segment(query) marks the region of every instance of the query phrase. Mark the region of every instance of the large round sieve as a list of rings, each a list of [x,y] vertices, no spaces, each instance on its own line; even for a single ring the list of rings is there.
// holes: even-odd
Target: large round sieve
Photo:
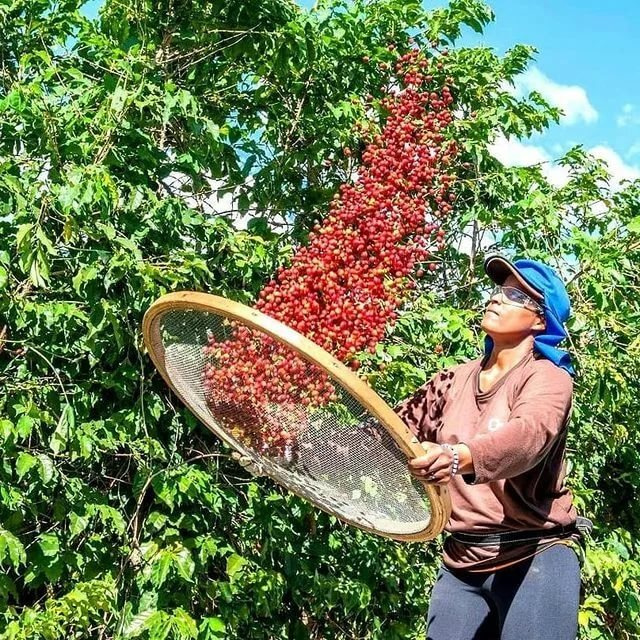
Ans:
[[[146,312],[143,325],[144,336],[151,358],[167,383],[188,407],[210,430],[238,451],[254,460],[272,479],[345,522],[374,533],[400,540],[428,540],[440,534],[451,512],[447,488],[421,483],[408,473],[407,459],[423,454],[423,449],[397,415],[368,385],[327,352],[291,328],[247,306],[217,296],[192,292],[177,292],[160,297]]]

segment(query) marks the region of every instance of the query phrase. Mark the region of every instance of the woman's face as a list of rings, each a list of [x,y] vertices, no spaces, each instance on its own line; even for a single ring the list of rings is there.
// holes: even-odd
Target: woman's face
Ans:
[[[482,329],[491,337],[500,341],[516,342],[521,340],[535,332],[543,330],[545,326],[544,318],[536,311],[530,308],[513,304],[506,300],[501,293],[496,293],[489,299],[481,324]],[[502,286],[509,287],[525,291],[513,275],[509,275]]]

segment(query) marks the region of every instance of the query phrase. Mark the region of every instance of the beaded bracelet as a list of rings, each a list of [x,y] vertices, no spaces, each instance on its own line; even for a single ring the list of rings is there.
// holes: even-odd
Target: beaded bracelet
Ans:
[[[439,445],[444,449],[447,449],[452,452],[453,458],[451,472],[452,477],[458,473],[459,465],[459,455],[457,450],[454,446],[447,444],[443,444]]]

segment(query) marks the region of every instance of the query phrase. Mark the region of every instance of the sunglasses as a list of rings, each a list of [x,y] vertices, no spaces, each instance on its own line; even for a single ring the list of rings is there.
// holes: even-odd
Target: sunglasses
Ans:
[[[491,291],[490,296],[492,299],[496,294],[500,293],[502,297],[502,302],[516,306],[523,307],[542,315],[544,311],[543,307],[527,294],[521,290],[513,287],[496,285]]]

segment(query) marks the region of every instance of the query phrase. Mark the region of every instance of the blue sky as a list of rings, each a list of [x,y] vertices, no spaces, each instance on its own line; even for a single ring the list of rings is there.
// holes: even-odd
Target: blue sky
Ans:
[[[534,45],[539,51],[535,62],[518,83],[518,90],[523,93],[535,89],[566,112],[566,117],[549,131],[525,141],[498,141],[494,148],[494,154],[506,164],[526,164],[551,160],[578,142],[609,162],[610,168],[617,178],[640,178],[640,26],[640,0],[617,0],[610,2],[591,0],[487,0],[497,17],[481,37],[469,31],[462,44],[483,44],[493,48],[500,53],[517,43]],[[88,0],[84,11],[94,17],[104,0]],[[444,0],[427,0],[426,6],[442,6]],[[308,8],[314,5],[314,0],[298,0],[301,5]],[[561,172],[556,172],[551,178],[562,182]]]
[[[503,52],[515,43],[532,44],[539,50],[532,69],[524,76],[520,85],[521,90],[536,88],[551,102],[563,107],[568,117],[548,132],[525,142],[525,149],[514,143],[512,151],[516,154],[556,158],[561,151],[578,142],[609,162],[610,168],[619,177],[640,177],[640,15],[640,3],[636,0],[617,0],[613,2],[597,2],[593,0],[535,0],[494,0],[489,2],[497,17],[482,36],[469,36],[466,41],[473,44],[485,44]],[[509,156],[508,145],[503,144],[505,159]]]
[[[501,54],[516,43],[534,45],[538,50],[535,62],[518,83],[517,90],[523,94],[535,89],[566,113],[560,124],[542,134],[523,141],[498,140],[493,147],[494,155],[506,164],[523,165],[551,161],[576,144],[581,143],[593,154],[606,160],[616,180],[640,178],[640,26],[640,0],[617,0],[610,2],[591,0],[486,0],[497,17],[480,36],[469,30],[461,43],[469,46],[479,44],[490,46]],[[548,178],[560,185],[567,175],[561,169],[546,165]],[[444,0],[425,0],[425,7],[443,6]],[[313,0],[299,0],[299,5],[313,7]]]

